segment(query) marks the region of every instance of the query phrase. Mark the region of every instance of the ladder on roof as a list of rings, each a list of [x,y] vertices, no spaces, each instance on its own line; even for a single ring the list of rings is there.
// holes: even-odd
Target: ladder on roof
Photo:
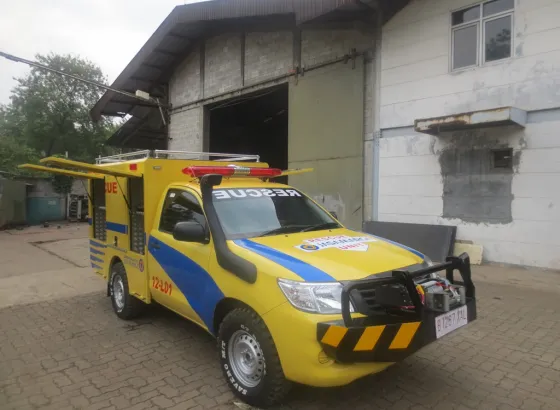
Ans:
[[[128,153],[96,158],[96,164],[101,164],[114,163],[148,158],[171,159],[216,161],[229,162],[240,162],[249,161],[260,162],[260,155],[249,155],[204,152],[176,151],[168,150],[142,150]]]

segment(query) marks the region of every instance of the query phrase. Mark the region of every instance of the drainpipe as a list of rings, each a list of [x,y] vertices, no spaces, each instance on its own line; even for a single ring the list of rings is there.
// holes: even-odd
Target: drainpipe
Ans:
[[[374,61],[373,96],[373,120],[372,167],[372,206],[371,219],[375,221],[379,220],[379,181],[380,179],[379,170],[381,127],[381,100],[382,44],[383,10],[380,4],[379,0],[361,0],[361,2],[372,8],[375,12],[375,38]]]
[[[373,176],[372,180],[373,186],[372,199],[373,203],[372,216],[374,221],[379,221],[379,185],[380,177],[379,170],[380,152],[381,124],[381,84],[382,62],[382,34],[383,16],[382,9],[378,7],[377,14],[376,29],[375,62],[374,99],[374,111],[373,115],[374,121],[373,127],[374,131],[373,140]]]

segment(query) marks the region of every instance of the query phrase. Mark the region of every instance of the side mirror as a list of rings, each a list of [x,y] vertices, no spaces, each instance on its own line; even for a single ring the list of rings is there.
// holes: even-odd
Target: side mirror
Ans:
[[[330,211],[331,216],[333,216],[337,221],[338,219],[338,217],[336,212],[332,211]]]
[[[178,241],[184,242],[188,242],[201,243],[205,244],[209,242],[206,233],[205,228],[197,222],[188,221],[190,222],[180,222],[175,225],[173,232],[173,238]]]

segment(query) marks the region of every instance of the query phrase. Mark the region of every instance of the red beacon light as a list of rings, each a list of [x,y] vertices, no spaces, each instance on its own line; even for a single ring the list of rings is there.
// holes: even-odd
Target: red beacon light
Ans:
[[[211,174],[233,177],[237,177],[239,176],[244,177],[269,178],[279,176],[283,173],[280,169],[272,168],[257,168],[249,167],[227,166],[189,166],[181,171],[185,174],[197,178]]]

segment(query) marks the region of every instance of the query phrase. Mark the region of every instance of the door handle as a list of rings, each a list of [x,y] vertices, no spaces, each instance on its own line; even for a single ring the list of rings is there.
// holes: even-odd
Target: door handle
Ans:
[[[152,242],[151,247],[154,249],[160,249],[160,244],[157,242]]]

